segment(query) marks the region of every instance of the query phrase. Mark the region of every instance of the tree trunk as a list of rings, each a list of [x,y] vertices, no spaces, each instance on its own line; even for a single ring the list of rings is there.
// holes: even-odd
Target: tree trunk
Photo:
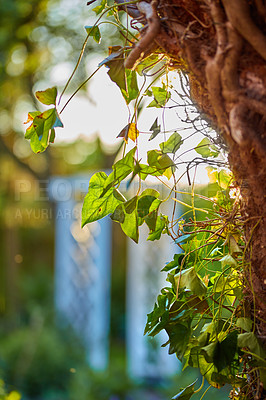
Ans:
[[[189,75],[192,97],[227,145],[229,153],[229,161],[242,195],[242,214],[244,225],[246,246],[245,255],[245,301],[250,305],[250,312],[256,323],[256,333],[265,346],[266,340],[266,267],[266,223],[265,219],[266,175],[266,41],[266,0],[153,0],[149,3],[150,13],[144,11],[139,5],[127,9],[129,15],[134,7],[139,10],[139,15],[144,14],[148,26],[143,32],[142,37],[131,53],[128,67],[132,67],[141,53],[144,46],[152,51],[156,48],[172,59],[172,65],[185,70]],[[266,397],[260,389],[260,398]]]

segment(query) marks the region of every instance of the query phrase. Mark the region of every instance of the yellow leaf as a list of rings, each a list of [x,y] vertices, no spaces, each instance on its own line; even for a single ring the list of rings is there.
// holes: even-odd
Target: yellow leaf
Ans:
[[[135,123],[131,123],[129,124],[128,133],[128,138],[130,138],[134,143],[139,135],[139,132],[137,128]]]
[[[135,123],[130,123],[124,127],[121,131],[117,137],[123,137],[126,143],[128,143],[128,138],[135,142],[138,136],[139,136],[139,132],[137,128]]]

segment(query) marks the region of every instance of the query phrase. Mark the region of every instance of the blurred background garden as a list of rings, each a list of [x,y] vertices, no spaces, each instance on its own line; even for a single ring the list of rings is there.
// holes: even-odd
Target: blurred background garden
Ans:
[[[177,361],[172,373],[162,377],[147,373],[135,380],[128,371],[128,353],[126,349],[127,311],[126,299],[127,275],[127,242],[118,225],[112,224],[109,242],[112,249],[110,283],[110,308],[108,338],[108,361],[106,367],[94,368],[89,362],[83,339],[77,333],[74,324],[60,322],[55,310],[55,277],[57,205],[47,193],[53,177],[65,179],[78,176],[89,177],[91,171],[110,169],[119,147],[103,142],[95,127],[93,134],[81,131],[78,125],[74,126],[42,154],[34,154],[24,136],[25,130],[23,124],[27,117],[27,112],[38,107],[33,92],[55,85],[62,89],[73,69],[86,35],[83,25],[90,23],[85,1],[61,0],[12,0],[0,2],[0,156],[1,161],[0,180],[0,334],[0,379],[4,381],[6,392],[17,390],[25,400],[136,400],[169,399],[180,387],[184,387],[198,377],[188,368],[180,379],[181,368]],[[91,41],[85,53],[85,59],[70,87],[72,91],[93,71],[92,60],[99,58],[99,49]],[[86,110],[86,104],[95,101],[87,92],[80,93],[79,101],[73,106],[77,113]],[[106,28],[106,36],[111,43],[115,35],[115,30],[111,25]],[[227,389],[223,392],[215,393],[216,399],[226,398]],[[204,398],[214,398],[213,388],[209,396]],[[144,325],[138,328],[144,332]],[[119,45],[119,37],[114,40]]]

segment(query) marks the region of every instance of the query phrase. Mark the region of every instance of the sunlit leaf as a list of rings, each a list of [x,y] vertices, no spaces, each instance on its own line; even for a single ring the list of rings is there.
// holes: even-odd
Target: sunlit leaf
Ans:
[[[169,138],[166,142],[164,142],[160,143],[160,149],[161,149],[163,153],[173,153],[173,154],[179,149],[183,142],[180,134],[176,132],[174,132]]]
[[[139,135],[139,132],[135,123],[131,123],[130,125],[129,123],[128,132],[128,138],[132,140],[134,143]]]
[[[102,196],[101,196],[107,176],[104,172],[98,172],[91,177],[89,184],[88,194],[86,196],[84,200],[82,211],[82,227],[88,223],[95,221],[102,218],[107,215],[114,212],[114,211],[119,204],[125,201],[124,197],[115,189],[111,188]]]
[[[224,294],[224,296],[236,296],[241,299],[242,293],[242,286],[241,282],[237,273],[231,273],[230,275],[218,274],[214,277],[214,284],[213,289],[214,293],[219,293],[219,292]]]
[[[139,132],[135,123],[129,123],[124,127],[118,135],[117,137],[123,137],[126,143],[128,143],[128,138],[135,142],[138,136],[139,136]]]
[[[139,234],[138,227],[139,227],[138,220],[137,209],[136,211],[137,203],[138,198],[135,195],[133,198],[122,204],[118,205],[111,216],[111,219],[121,224],[121,227],[125,234],[137,243],[138,243]]]
[[[142,76],[145,69],[145,73],[148,71],[155,65],[156,61],[158,61],[159,56],[155,54],[151,54],[151,55],[141,60],[142,61],[138,63],[135,69],[138,74]]]
[[[35,93],[36,97],[42,104],[49,105],[53,104],[54,105],[56,104],[57,90],[56,86],[51,88],[49,88],[43,91],[38,91]]]
[[[39,111],[35,111],[33,112],[29,112],[28,115],[27,121],[24,122],[24,124],[28,124],[29,122],[33,121],[34,117],[39,115],[42,113]]]
[[[195,150],[198,154],[203,155],[201,156],[205,158],[212,157],[216,157],[219,155],[219,151],[216,147],[216,146],[211,143],[209,139],[205,137],[195,148]]]
[[[107,4],[107,0],[102,0],[100,4],[101,5],[99,5],[94,8],[93,9],[93,10],[96,14],[97,15],[101,13],[103,11]]]
[[[138,176],[139,174],[140,179],[144,181],[149,175],[154,176],[158,175],[158,174],[155,167],[151,167],[145,164],[141,164],[140,162],[139,167],[140,165],[140,170]]]
[[[221,188],[217,182],[212,182],[214,183],[209,183],[207,188],[208,192],[208,196],[209,198],[216,197],[217,193],[221,192]]]
[[[88,35],[89,36],[90,36],[94,39],[96,43],[100,43],[101,39],[101,35],[100,30],[98,26],[85,26],[85,29]]]
[[[112,167],[113,170],[106,180],[104,185],[102,194],[100,195],[104,195],[106,192],[108,190],[113,186],[117,185],[119,183],[129,175],[134,169],[134,155],[136,151],[136,147],[135,147],[129,151],[124,157],[116,162]]]
[[[220,186],[224,189],[228,188],[229,185],[232,180],[232,174],[231,172],[224,169],[221,169],[218,173],[218,181]]]
[[[168,178],[169,179],[172,174],[175,167],[174,163],[168,155],[161,152],[163,151],[160,150],[151,150],[147,152],[148,163],[150,167],[155,167],[156,171],[153,175],[158,175],[157,176],[166,174]],[[170,171],[170,177],[167,173],[168,168]]]
[[[153,107],[160,108],[164,107],[171,96],[170,92],[166,89],[164,83],[162,87],[152,87],[152,91],[154,98],[154,100],[146,107]]]
[[[28,122],[32,121],[32,123],[27,129],[25,135],[25,139],[30,139],[30,143],[32,150],[36,153],[43,152],[52,141],[53,143],[55,136],[55,132],[54,128],[59,127],[64,127],[58,115],[56,108],[52,108],[47,110],[42,113],[38,111],[29,113],[28,116]]]

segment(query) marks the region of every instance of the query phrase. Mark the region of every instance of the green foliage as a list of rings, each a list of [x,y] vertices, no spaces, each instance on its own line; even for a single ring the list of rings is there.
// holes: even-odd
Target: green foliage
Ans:
[[[112,46],[109,50],[109,55],[99,64],[107,66],[109,78],[119,87],[127,105],[133,106],[134,116],[117,136],[123,138],[126,146],[129,138],[137,145],[127,153],[125,147],[123,155],[112,167],[112,171],[108,176],[103,172],[98,172],[91,177],[82,212],[82,226],[109,215],[113,221],[119,223],[125,234],[137,243],[139,239],[139,227],[145,223],[149,230],[147,240],[157,240],[165,233],[181,250],[162,270],[167,272],[168,286],[162,289],[152,311],[148,314],[145,334],[154,336],[164,329],[169,339],[163,346],[169,345],[169,353],[174,354],[184,363],[184,368],[190,367],[197,368],[210,385],[217,389],[228,383],[238,390],[240,400],[244,389],[248,384],[247,377],[248,369],[257,370],[263,382],[265,378],[265,355],[254,332],[254,322],[250,318],[247,307],[243,307],[243,289],[246,270],[245,258],[246,244],[243,239],[243,220],[241,214],[241,200],[233,183],[233,176],[223,167],[219,150],[207,129],[201,129],[202,139],[188,150],[179,151],[187,138],[173,130],[168,137],[156,118],[150,129],[150,141],[163,132],[164,138],[156,149],[152,148],[148,151],[146,164],[138,157],[137,138],[140,133],[137,127],[139,113],[143,107],[142,100],[153,97],[147,108],[165,109],[170,103],[179,106],[173,98],[175,90],[168,82],[155,83],[163,72],[167,75],[169,69],[168,60],[163,60],[156,77],[151,83],[146,82],[146,69],[152,69],[158,61],[157,54],[151,64],[142,61],[143,66],[133,71],[125,69],[124,62],[130,47]],[[29,119],[33,121],[25,135],[32,141],[33,150],[45,149],[54,135],[54,128],[62,125],[54,108],[41,113],[29,113]],[[182,156],[193,150],[196,157],[185,163],[190,185],[189,170],[201,163],[210,162],[208,170],[210,181],[205,194],[196,192],[194,182],[189,192],[179,191],[177,184],[179,180],[177,166],[183,163]],[[129,35],[133,33],[121,26],[115,5],[108,7],[105,0],[93,9],[99,17],[93,26],[86,27],[87,33],[99,44],[100,38],[99,21],[107,11],[116,24]],[[182,217],[177,217],[174,212],[169,216],[161,213],[161,206],[170,198],[184,208]],[[147,176],[164,184],[168,194],[164,196],[153,189],[144,187]],[[194,390],[195,381],[176,395],[173,399],[189,399],[202,388]],[[49,89],[38,98],[46,104],[54,98]],[[143,84],[139,90],[137,73],[144,78]],[[122,186],[127,189],[127,198],[123,197],[119,190]],[[138,182],[137,189],[133,181]]]
[[[182,140],[181,135],[176,132],[174,132],[169,138],[166,142],[164,142],[160,143],[160,148],[163,153],[171,153],[175,154],[182,144]]]
[[[154,100],[146,107],[151,107],[160,108],[164,107],[168,101],[170,99],[171,95],[169,91],[166,87],[164,83],[162,86],[163,87],[156,87],[154,86],[150,89],[152,89],[152,93]]]
[[[89,191],[84,200],[82,211],[82,227],[86,224],[97,220],[113,212],[117,206],[121,203],[125,201],[122,195],[116,189],[112,188],[108,189],[103,195],[103,192],[107,178],[107,175],[103,172],[96,173],[91,179],[89,186]]]
[[[124,67],[124,53],[123,48],[117,46],[113,46],[110,50],[110,55],[100,64],[103,64],[109,68],[108,74],[111,80],[116,83],[120,90],[127,104],[129,104],[133,100],[137,98],[139,91],[137,81],[136,72],[129,70]]]
[[[205,138],[195,147],[195,151],[203,157],[205,158],[212,157],[216,157],[219,155],[219,151],[216,146],[213,145],[208,138]]]
[[[88,35],[89,36],[94,37],[92,38],[96,41],[95,42],[99,44],[101,40],[101,35],[100,30],[98,26],[85,26],[86,31]]]
[[[37,111],[28,113],[28,119],[25,123],[31,123],[26,131],[25,138],[30,140],[31,147],[35,154],[36,153],[43,152],[48,147],[49,143],[53,143],[55,138],[55,128],[60,127],[64,127],[57,112],[56,107],[54,107],[43,112]],[[44,91],[36,91],[36,97],[42,104],[47,105],[56,105],[57,90],[56,86],[52,88],[49,88]]]

